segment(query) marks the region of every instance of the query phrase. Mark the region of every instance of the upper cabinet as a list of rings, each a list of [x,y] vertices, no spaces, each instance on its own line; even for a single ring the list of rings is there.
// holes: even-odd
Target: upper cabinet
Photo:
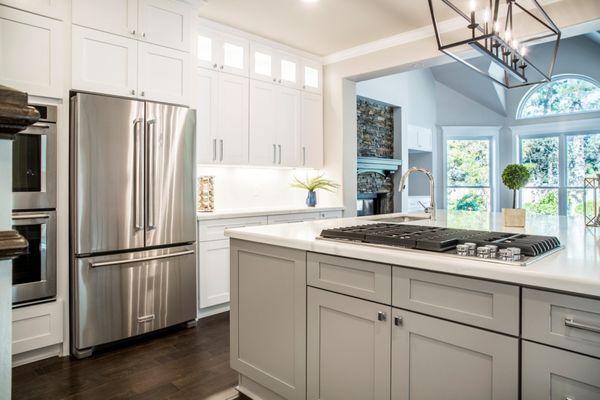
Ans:
[[[301,66],[301,84],[303,90],[315,93],[322,94],[322,65],[319,63],[311,60],[303,59]]]
[[[433,134],[431,128],[420,127],[412,125],[408,125],[408,138],[407,136],[408,144],[407,149],[427,152],[431,152],[433,147]]]
[[[73,0],[72,9],[72,22],[75,24],[138,40],[187,52],[190,50],[190,19],[191,11],[189,6],[184,2],[175,0]]]
[[[263,44],[252,42],[250,46],[250,77],[256,79],[270,82],[294,88],[320,92],[321,80],[321,65],[313,61],[303,59],[288,52],[284,52]]]
[[[63,20],[67,9],[67,0],[46,0],[42,1],[38,0],[3,0],[0,2],[4,5],[43,16],[49,17],[54,19]]]
[[[202,67],[219,71],[247,77],[249,70],[249,41],[246,39],[204,28],[198,32],[197,54],[198,60],[198,65]]]
[[[64,49],[64,32],[63,24],[57,20],[6,7],[0,5],[0,83],[28,93],[32,95],[59,98],[63,95],[63,72],[62,64],[65,58]],[[22,2],[28,4],[32,2]]]

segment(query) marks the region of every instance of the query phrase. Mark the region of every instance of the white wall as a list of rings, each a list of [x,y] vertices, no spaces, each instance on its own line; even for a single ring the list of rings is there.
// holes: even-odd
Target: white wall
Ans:
[[[305,206],[306,191],[290,187],[295,175],[300,179],[323,174],[323,171],[307,169],[285,169],[250,167],[231,167],[199,165],[197,169],[198,176],[208,175],[215,177],[215,206],[217,210],[230,209],[241,209],[271,207],[288,207],[292,208]],[[318,205],[329,206],[340,205],[335,202],[335,197],[323,191],[318,191]]]
[[[0,400],[6,400],[10,399],[11,391],[11,379],[12,357],[11,347],[12,343],[11,339],[12,335],[12,270],[10,261],[0,261]],[[0,231],[10,229],[10,215],[12,208],[12,175],[5,171],[12,171],[12,143],[5,140],[0,140],[0,171],[4,171],[0,176]]]
[[[401,108],[402,143],[408,143],[408,125],[412,125],[429,128],[435,131],[436,119],[435,82],[430,69],[421,69],[360,82],[356,84],[357,95],[385,102]],[[396,193],[394,200],[396,211],[400,211],[400,200],[404,206],[408,204],[408,191],[404,191],[401,195]],[[426,177],[417,175],[413,175],[408,183],[420,187],[427,186]],[[405,145],[401,147],[401,157],[403,161],[402,172],[408,170],[408,150]],[[396,173],[395,178],[395,188],[398,188],[401,173]],[[394,124],[399,123],[395,117]],[[434,170],[436,169],[434,160]]]

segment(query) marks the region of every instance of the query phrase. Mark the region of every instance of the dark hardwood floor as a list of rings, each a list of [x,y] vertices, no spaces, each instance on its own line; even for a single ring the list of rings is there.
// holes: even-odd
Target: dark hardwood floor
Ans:
[[[229,368],[229,314],[225,313],[200,320],[194,329],[179,329],[155,335],[106,351],[100,352],[88,359],[77,360],[66,357],[48,359],[18,367],[13,369],[13,399],[84,399],[88,400],[99,399],[206,399],[214,400],[249,399],[244,396],[238,397],[234,387],[237,382],[237,374]]]

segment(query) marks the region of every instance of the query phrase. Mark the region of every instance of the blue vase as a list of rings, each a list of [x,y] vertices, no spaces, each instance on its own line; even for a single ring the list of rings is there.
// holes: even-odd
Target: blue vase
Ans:
[[[309,207],[315,207],[317,203],[316,192],[314,191],[309,191],[306,200],[306,205]]]

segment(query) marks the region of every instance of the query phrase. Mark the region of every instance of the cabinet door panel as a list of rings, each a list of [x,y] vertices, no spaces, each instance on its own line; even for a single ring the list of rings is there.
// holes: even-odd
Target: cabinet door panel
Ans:
[[[477,329],[402,310],[393,309],[394,324],[392,331],[392,400],[427,400],[434,399],[463,400],[495,400],[518,399],[518,339]]]
[[[321,94],[322,92],[322,66],[320,63],[304,59],[306,60],[302,60],[300,73],[301,77],[302,89],[305,91]]]
[[[220,47],[219,51],[222,55],[220,69],[224,72],[248,77],[249,71],[249,41],[232,35],[222,34],[220,36]]]
[[[185,2],[173,0],[139,0],[139,29],[143,40],[155,44],[168,47],[187,52],[190,52],[190,8]]]
[[[228,302],[230,297],[229,293],[230,289],[229,264],[229,238],[224,240],[205,242],[199,242],[199,307],[204,308]]]
[[[367,400],[388,400],[390,396],[390,324],[389,319],[390,307],[309,287],[307,296],[307,399],[312,400],[322,399]],[[378,317],[385,314],[388,318]]]
[[[276,99],[276,108],[277,130],[276,134],[277,138],[278,164],[284,166],[297,166],[297,158],[299,145],[300,131],[300,91],[296,89],[280,87],[278,91],[278,95]]]
[[[277,59],[275,50],[267,46],[252,42],[250,45],[250,60],[249,64],[250,76],[251,78],[273,83],[277,83],[278,73],[279,69],[276,64],[278,59]]]
[[[224,73],[219,73],[219,103],[218,110],[219,114],[218,123],[218,129],[220,136],[218,147],[218,159],[225,164],[246,164],[248,161],[248,111],[249,89],[249,79],[247,78]]]
[[[139,85],[140,95],[145,99],[160,101],[171,103],[187,105],[189,101],[188,95],[189,85],[189,54],[179,51],[170,49],[160,46],[139,42]]]
[[[63,24],[55,20],[2,6],[0,6],[0,84],[6,85],[33,95],[62,98],[63,85],[62,64],[65,58],[63,43]]]
[[[42,1],[38,0],[2,0],[2,4],[22,10],[59,20],[63,20],[66,16],[67,4],[67,0],[46,0]]]
[[[277,67],[279,74],[278,79],[278,83],[289,87],[299,89],[301,86],[300,77],[300,73],[301,67],[299,58],[287,53],[278,52]]]
[[[231,293],[231,346],[230,357],[231,367],[238,372],[288,400],[306,400],[306,300],[305,255],[303,251],[235,240],[231,240],[231,287],[236,288]]]
[[[218,94],[219,74],[215,71],[202,68],[198,68],[196,76],[195,104],[197,115],[196,127],[197,131],[197,136],[196,140],[197,146],[197,161],[204,164],[213,163],[217,163],[217,136],[218,102]]]
[[[323,165],[323,107],[322,98],[320,95],[302,92],[301,115],[301,142],[299,158],[299,166],[321,169]]]
[[[202,28],[198,30],[197,39],[197,65],[209,69],[217,70],[222,62],[222,54],[219,54],[220,44],[220,34],[213,30],[206,28]]]
[[[252,165],[274,165],[278,164],[277,141],[275,124],[276,102],[276,97],[279,88],[273,84],[252,79],[250,81],[250,101],[249,105],[250,109],[249,146],[249,163]]]
[[[138,5],[137,0],[105,0],[101,1],[95,0],[72,0],[72,22],[75,24],[123,36],[135,38],[139,33],[137,29]]]
[[[72,30],[72,85],[74,89],[124,96],[133,96],[137,94],[138,79],[137,64],[137,55],[138,43],[134,40],[73,25]]]
[[[522,369],[523,373],[522,390],[522,400],[596,400],[600,398],[600,360],[534,343],[523,341],[522,356]]]

